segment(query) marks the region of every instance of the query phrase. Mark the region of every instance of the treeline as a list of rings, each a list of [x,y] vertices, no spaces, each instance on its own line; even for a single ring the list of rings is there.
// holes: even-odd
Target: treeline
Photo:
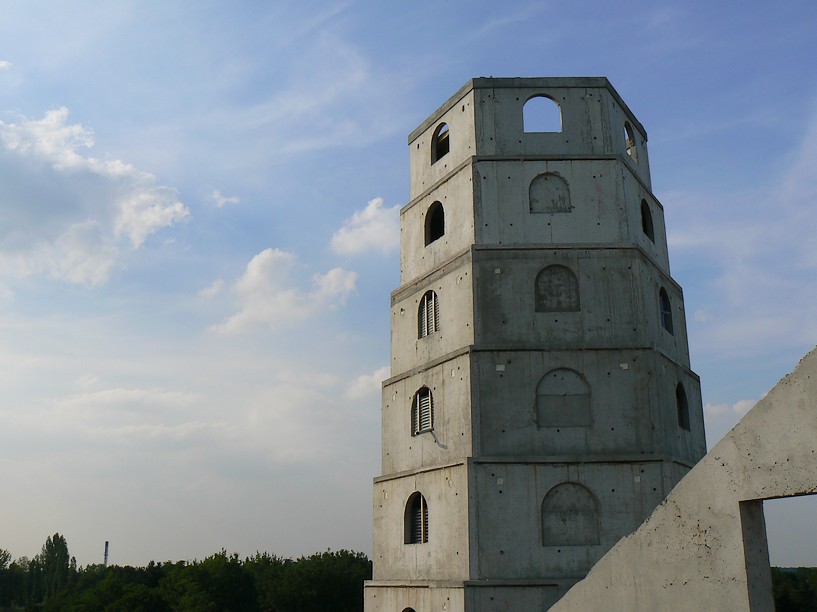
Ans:
[[[294,560],[263,553],[241,560],[236,553],[231,555],[224,550],[200,561],[151,563],[144,567],[89,565],[78,569],[75,559],[69,556],[65,538],[58,533],[48,538],[40,554],[32,559],[22,558],[12,561],[9,552],[0,548],[0,609],[84,612],[196,612],[222,611],[261,612],[363,611],[363,581],[371,578],[371,563],[364,554],[345,550],[320,553]]]
[[[788,612],[817,611],[817,568],[772,568],[772,574],[776,612]]]

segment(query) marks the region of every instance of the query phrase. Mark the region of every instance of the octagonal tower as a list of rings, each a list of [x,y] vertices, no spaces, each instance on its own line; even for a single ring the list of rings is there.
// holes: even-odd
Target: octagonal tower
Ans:
[[[662,204],[652,194],[644,129],[605,78],[478,78],[467,83],[410,135],[410,201],[401,211],[401,286],[391,294],[391,377],[382,384],[382,475],[374,480],[374,578],[364,589],[367,612],[546,610],[619,539],[635,530],[706,451],[699,380],[690,368],[682,291],[670,275]]]

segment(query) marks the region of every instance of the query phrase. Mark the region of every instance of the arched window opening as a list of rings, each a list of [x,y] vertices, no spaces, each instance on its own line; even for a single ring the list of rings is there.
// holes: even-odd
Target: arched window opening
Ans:
[[[426,214],[425,221],[425,244],[426,246],[440,238],[444,235],[445,231],[444,209],[440,201],[436,201],[431,204]]]
[[[439,323],[439,302],[435,291],[427,291],[421,299],[419,308],[418,319],[418,337],[421,338],[437,332],[440,328]]]
[[[674,334],[673,327],[672,312],[670,300],[667,293],[664,288],[661,288],[659,292],[659,298],[661,322],[662,327],[671,334]]]
[[[423,387],[415,394],[412,404],[412,435],[418,435],[422,433],[432,431],[433,427],[433,397],[430,389]]]
[[[542,540],[544,546],[559,545],[565,546],[576,545],[593,545],[599,543],[599,531],[597,505],[595,498],[591,492],[582,485],[575,483],[564,483],[554,487],[546,494],[542,504]]]
[[[683,385],[679,382],[676,387],[675,391],[677,411],[678,425],[682,428],[688,431],[690,430],[690,421],[688,401]]]
[[[436,163],[439,159],[448,154],[450,150],[449,131],[448,125],[445,123],[441,123],[435,130],[432,138],[431,157],[431,162],[432,164]]]
[[[523,107],[523,116],[524,132],[562,132],[562,119],[560,106],[555,100],[543,95],[535,95],[527,100]]]
[[[421,493],[415,492],[409,498],[406,505],[404,520],[404,544],[419,544],[428,542],[428,507],[425,499]]]
[[[625,121],[624,125],[625,137],[625,146],[627,154],[635,161],[637,162],[637,152],[636,145],[635,134],[632,127],[629,122]]]
[[[653,221],[651,212],[648,203],[642,198],[641,205],[641,217],[642,231],[653,243],[655,242]]]
[[[580,310],[580,301],[578,280],[571,270],[564,266],[558,265],[554,265],[544,268],[537,276],[535,282],[535,311],[540,312],[567,312]]]
[[[570,198],[569,187],[565,180],[555,173],[544,173],[535,177],[531,182],[529,188],[529,208],[531,213],[554,213],[571,212],[572,208]]]
[[[401,612],[414,612],[416,611],[412,608],[406,608]]]
[[[561,426],[565,427],[578,426],[592,426],[591,397],[591,391],[590,386],[581,375],[570,369],[556,369],[545,374],[539,382],[536,391],[536,404],[537,426],[542,427]]]

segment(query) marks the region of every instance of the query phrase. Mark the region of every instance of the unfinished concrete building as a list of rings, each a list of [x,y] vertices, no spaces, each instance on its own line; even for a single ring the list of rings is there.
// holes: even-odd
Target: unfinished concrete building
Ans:
[[[690,369],[682,291],[670,275],[662,206],[652,193],[644,129],[605,78],[472,79],[410,135],[410,201],[401,211],[401,285],[391,296],[391,376],[382,386],[382,475],[374,481],[374,578],[365,588],[366,611],[545,611],[623,536],[635,530],[706,451],[699,381]]]

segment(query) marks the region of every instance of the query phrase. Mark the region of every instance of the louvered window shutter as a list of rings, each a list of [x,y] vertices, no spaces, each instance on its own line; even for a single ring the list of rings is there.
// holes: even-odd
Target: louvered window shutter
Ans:
[[[428,536],[428,508],[425,500],[421,495],[420,499],[422,508],[422,537],[421,542],[426,543],[429,541]]]
[[[433,324],[431,327],[431,333],[437,332],[440,328],[439,321],[439,301],[437,297],[436,293],[432,293],[433,307]]]

